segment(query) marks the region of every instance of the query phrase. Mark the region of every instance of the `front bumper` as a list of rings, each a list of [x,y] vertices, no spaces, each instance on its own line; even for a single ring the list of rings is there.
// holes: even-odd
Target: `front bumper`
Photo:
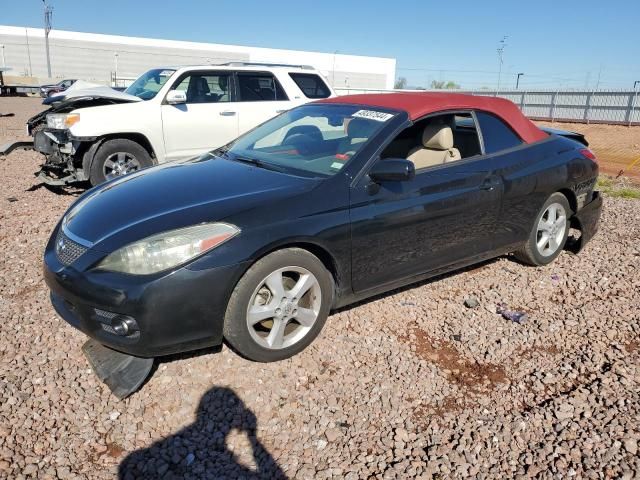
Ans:
[[[35,132],[33,144],[35,150],[44,155],[46,159],[42,167],[41,171],[36,173],[39,179],[45,183],[51,185],[64,185],[75,182],[81,182],[87,180],[84,170],[77,160],[83,139],[78,139],[74,137],[66,130],[61,130],[46,128]]]
[[[578,229],[581,233],[580,238],[567,244],[567,249],[574,253],[578,253],[593,237],[597,233],[599,226],[603,203],[602,195],[598,191],[594,191],[591,202],[587,204],[574,215],[571,220],[571,227]]]
[[[94,270],[80,271],[60,263],[53,249],[46,247],[44,267],[44,278],[51,291],[51,301],[56,311],[68,323],[102,344],[119,351],[139,357],[153,357],[177,353],[221,344],[224,316],[228,299],[234,286],[246,268],[245,263],[197,271],[189,270],[188,266],[169,273],[151,276],[134,276]],[[126,335],[119,335],[114,331],[112,322],[123,317],[134,319],[136,328]]]

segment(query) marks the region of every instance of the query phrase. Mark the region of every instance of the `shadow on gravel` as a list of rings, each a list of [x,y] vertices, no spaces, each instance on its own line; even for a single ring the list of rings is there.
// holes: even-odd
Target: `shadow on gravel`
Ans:
[[[120,480],[148,479],[217,478],[239,478],[256,479],[260,478],[285,479],[286,475],[257,438],[257,421],[253,412],[247,408],[232,389],[220,387],[214,387],[203,396],[199,404],[194,423],[174,434],[156,442],[147,448],[138,450],[130,454],[121,462],[118,471]],[[231,436],[248,440],[248,444],[251,454],[235,453],[228,444]]]
[[[74,196],[79,196],[88,190],[90,186],[55,186],[42,183],[32,185],[25,191],[32,192],[43,188],[57,195]]]

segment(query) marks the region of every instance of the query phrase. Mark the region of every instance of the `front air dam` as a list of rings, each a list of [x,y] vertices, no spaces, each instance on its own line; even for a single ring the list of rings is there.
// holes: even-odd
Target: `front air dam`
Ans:
[[[143,383],[151,371],[154,362],[154,358],[140,358],[113,350],[92,339],[84,343],[82,349],[96,376],[109,387],[114,396],[122,400],[136,391]]]

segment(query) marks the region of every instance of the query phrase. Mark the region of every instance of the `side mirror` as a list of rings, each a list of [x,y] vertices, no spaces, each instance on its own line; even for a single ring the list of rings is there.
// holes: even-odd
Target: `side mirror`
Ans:
[[[369,177],[376,183],[386,181],[407,181],[413,179],[415,176],[415,168],[414,163],[406,159],[391,158],[378,161],[372,168],[369,173]]]
[[[186,92],[177,90],[172,90],[167,93],[166,99],[166,103],[172,105],[183,104],[187,102]]]

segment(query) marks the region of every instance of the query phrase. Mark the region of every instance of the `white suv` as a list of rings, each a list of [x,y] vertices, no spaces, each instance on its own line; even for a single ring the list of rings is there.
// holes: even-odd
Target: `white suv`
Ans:
[[[155,68],[142,75],[122,93],[104,86],[87,88],[80,82],[60,96],[47,100],[53,107],[28,120],[28,132],[34,136],[34,148],[47,158],[38,177],[50,185],[89,180],[93,186],[113,177],[166,161],[189,158],[224,145],[245,132],[284,111],[312,100],[335,95],[319,73],[310,67],[267,64],[232,63],[220,65]]]

